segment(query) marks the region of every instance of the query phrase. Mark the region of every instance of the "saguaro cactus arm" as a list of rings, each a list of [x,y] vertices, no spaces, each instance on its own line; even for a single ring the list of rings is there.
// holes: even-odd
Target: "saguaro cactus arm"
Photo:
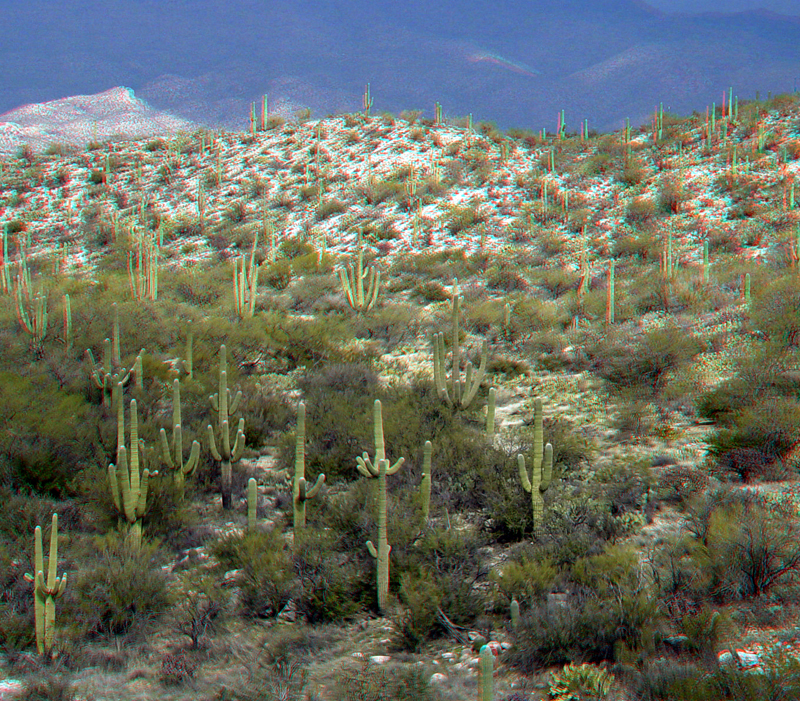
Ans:
[[[173,383],[173,446],[171,450],[167,440],[166,431],[162,428],[159,432],[162,457],[167,465],[173,471],[174,481],[182,495],[185,477],[189,476],[194,473],[199,462],[200,444],[197,440],[193,441],[188,460],[184,460],[181,421],[180,386],[179,380],[175,379]]]
[[[375,400],[373,407],[374,431],[374,436],[376,451],[374,463],[370,458],[368,453],[364,452],[361,457],[356,458],[357,464],[357,468],[362,475],[368,478],[373,478],[378,477],[380,460],[385,458],[385,448],[382,415],[382,406],[380,400]],[[404,463],[405,457],[401,457],[392,465],[387,467],[386,475],[391,475],[397,472]]]

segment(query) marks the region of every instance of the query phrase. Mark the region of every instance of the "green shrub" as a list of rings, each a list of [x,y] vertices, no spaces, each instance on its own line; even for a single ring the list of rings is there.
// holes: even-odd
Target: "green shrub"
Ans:
[[[312,625],[324,623],[346,621],[370,605],[375,597],[374,566],[364,555],[336,549],[338,537],[335,533],[306,528],[302,537],[302,547],[295,552],[294,569],[297,579],[297,594],[293,598],[298,612]]]
[[[550,561],[540,553],[532,552],[528,548],[517,555],[499,571],[495,570],[490,575],[496,586],[499,599],[498,608],[502,606],[502,611],[506,613],[513,598],[517,600],[523,610],[535,605],[539,602],[555,583],[558,576],[558,571]]]
[[[292,555],[281,533],[274,528],[230,536],[217,540],[210,545],[209,554],[216,558],[227,570],[240,568],[240,611],[246,618],[270,618],[276,616],[294,595],[295,585],[292,569]]]
[[[287,259],[280,259],[268,265],[264,266],[263,274],[264,283],[272,287],[277,290],[283,290],[287,288],[291,282],[293,274],[292,263]]]
[[[77,572],[75,580],[70,579],[71,598],[63,606],[63,619],[79,621],[84,635],[105,637],[122,636],[142,633],[145,626],[165,611],[169,605],[166,575],[152,562],[159,545],[143,543],[139,551],[135,551],[124,541],[113,535],[98,540],[99,550],[91,561],[81,558],[82,567]]]
[[[673,325],[646,332],[642,338],[635,341],[625,338],[618,333],[609,333],[587,350],[593,361],[593,371],[615,388],[636,386],[656,394],[663,386],[668,372],[676,370],[685,365],[703,350],[703,346],[695,336],[685,333]]]
[[[441,632],[441,625],[436,614],[442,600],[442,592],[434,576],[428,570],[416,573],[404,572],[400,575],[400,595],[405,609],[394,621],[397,636],[396,643],[400,649],[418,652],[423,644]]]

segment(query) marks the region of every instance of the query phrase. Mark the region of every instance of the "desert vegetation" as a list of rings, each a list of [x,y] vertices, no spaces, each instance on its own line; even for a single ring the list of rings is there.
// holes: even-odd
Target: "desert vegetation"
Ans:
[[[614,134],[567,133],[561,116],[556,133],[499,132],[491,125],[435,117],[370,115],[373,97],[366,93],[365,113],[296,122],[254,117],[250,134],[201,133],[20,155],[0,163],[0,211],[2,220],[0,406],[0,668],[26,699],[457,700],[619,699],[658,700],[795,698],[800,690],[800,665],[792,654],[798,634],[800,544],[796,494],[800,410],[798,294],[800,219],[794,202],[799,106],[793,95],[730,105],[707,118],[655,114],[653,125]],[[762,644],[764,674],[720,663],[720,653]]]

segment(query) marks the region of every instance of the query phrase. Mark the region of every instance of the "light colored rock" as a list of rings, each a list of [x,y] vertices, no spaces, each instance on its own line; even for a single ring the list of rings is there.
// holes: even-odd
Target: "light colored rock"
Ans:
[[[370,661],[374,663],[379,665],[384,664],[390,661],[391,657],[386,655],[374,655],[370,657]]]

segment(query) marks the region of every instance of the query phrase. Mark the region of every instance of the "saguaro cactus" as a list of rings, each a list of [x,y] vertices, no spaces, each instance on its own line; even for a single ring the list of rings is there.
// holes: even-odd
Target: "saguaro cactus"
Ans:
[[[541,532],[544,508],[544,501],[542,495],[548,488],[552,480],[553,446],[549,443],[543,447],[543,412],[541,399],[536,398],[534,404],[534,432],[533,461],[530,478],[526,468],[525,458],[523,454],[518,454],[518,466],[521,483],[525,491],[531,493],[532,508],[534,524],[534,534],[538,536]]]
[[[301,402],[298,406],[295,464],[295,469],[293,479],[294,532],[295,544],[300,539],[300,531],[305,527],[306,519],[306,502],[318,494],[326,478],[324,474],[320,474],[313,486],[309,490],[305,477],[305,405]]]
[[[359,313],[368,311],[375,303],[379,292],[380,282],[380,271],[371,265],[365,272],[363,264],[362,234],[358,231],[358,256],[355,270],[350,266],[344,267],[339,270],[340,281],[347,298],[348,304]],[[365,295],[364,286],[365,278],[367,282],[367,290]]]
[[[423,460],[422,481],[420,486],[423,527],[427,524],[429,517],[430,503],[430,499],[432,487],[432,442],[427,440],[424,446]]]
[[[67,581],[67,574],[63,574],[60,578],[56,576],[57,564],[57,536],[58,516],[54,513],[52,517],[52,522],[50,538],[50,549],[48,561],[48,575],[46,584],[44,578],[43,548],[42,541],[42,530],[40,526],[35,527],[35,551],[34,574],[24,573],[24,580],[34,584],[35,621],[37,648],[40,655],[48,655],[54,643],[55,599],[63,595]]]
[[[251,477],[248,481],[247,503],[248,511],[248,530],[252,531],[255,527],[257,510],[257,481]]]
[[[103,406],[117,407],[116,391],[121,391],[132,378],[139,389],[143,388],[142,363],[142,356],[144,352],[143,347],[129,370],[121,364],[119,322],[117,305],[114,303],[114,319],[112,335],[111,339],[106,338],[104,344],[103,363],[96,363],[90,348],[86,352],[89,359],[91,376],[95,384],[103,393]]]
[[[245,445],[244,427],[245,423],[244,418],[240,418],[233,446],[231,448],[229,429],[230,415],[237,411],[242,395],[239,390],[232,400],[227,384],[226,348],[224,344],[220,348],[220,365],[219,392],[209,397],[212,408],[218,415],[218,428],[220,435],[219,449],[215,439],[213,426],[207,425],[207,431],[210,450],[214,459],[221,463],[221,489],[223,509],[228,510],[232,509],[232,463],[240,461]]]
[[[481,701],[493,701],[493,683],[494,661],[494,656],[491,649],[488,645],[482,645],[480,652],[481,688]]]
[[[388,595],[389,581],[389,557],[391,550],[391,546],[388,542],[387,529],[386,477],[389,460],[383,459],[378,461],[378,478],[379,482],[378,495],[378,543],[377,548],[370,539],[366,544],[369,552],[376,561],[377,571],[377,584],[378,606],[381,613],[385,612]]]
[[[118,395],[118,434],[117,465],[110,464],[108,468],[109,483],[114,504],[121,517],[129,524],[129,536],[131,544],[136,550],[141,547],[142,519],[147,507],[148,483],[150,476],[157,476],[157,472],[150,473],[147,468],[142,472],[140,481],[140,449],[143,453],[144,443],[138,438],[138,417],[136,400],[131,400],[130,405],[131,420],[130,451],[130,466],[124,440],[125,432],[121,387]]]
[[[381,613],[385,611],[388,594],[389,578],[389,555],[392,548],[388,543],[386,518],[386,477],[397,472],[406,460],[401,456],[392,467],[385,457],[385,450],[382,419],[382,409],[380,400],[374,400],[374,427],[376,451],[375,460],[371,460],[366,452],[361,457],[357,458],[357,467],[360,473],[368,478],[377,478],[378,484],[377,504],[378,510],[378,544],[376,548],[372,541],[367,541],[367,547],[371,555],[376,559],[377,569],[377,582],[378,606]]]
[[[435,334],[433,338],[433,352],[434,380],[438,395],[449,403],[460,408],[468,408],[472,402],[482,381],[485,377],[488,345],[485,339],[482,346],[480,365],[474,377],[472,361],[467,362],[465,380],[461,381],[459,331],[460,309],[461,298],[458,292],[458,284],[456,279],[453,286],[452,307],[452,374],[449,392],[446,383],[444,333]]]
[[[195,471],[199,462],[200,443],[195,440],[192,444],[188,460],[184,461],[181,421],[180,388],[180,383],[178,379],[173,380],[173,445],[171,450],[168,443],[165,429],[160,429],[160,435],[162,454],[164,460],[172,471],[179,499],[183,499],[184,493],[185,477],[192,475]]]

